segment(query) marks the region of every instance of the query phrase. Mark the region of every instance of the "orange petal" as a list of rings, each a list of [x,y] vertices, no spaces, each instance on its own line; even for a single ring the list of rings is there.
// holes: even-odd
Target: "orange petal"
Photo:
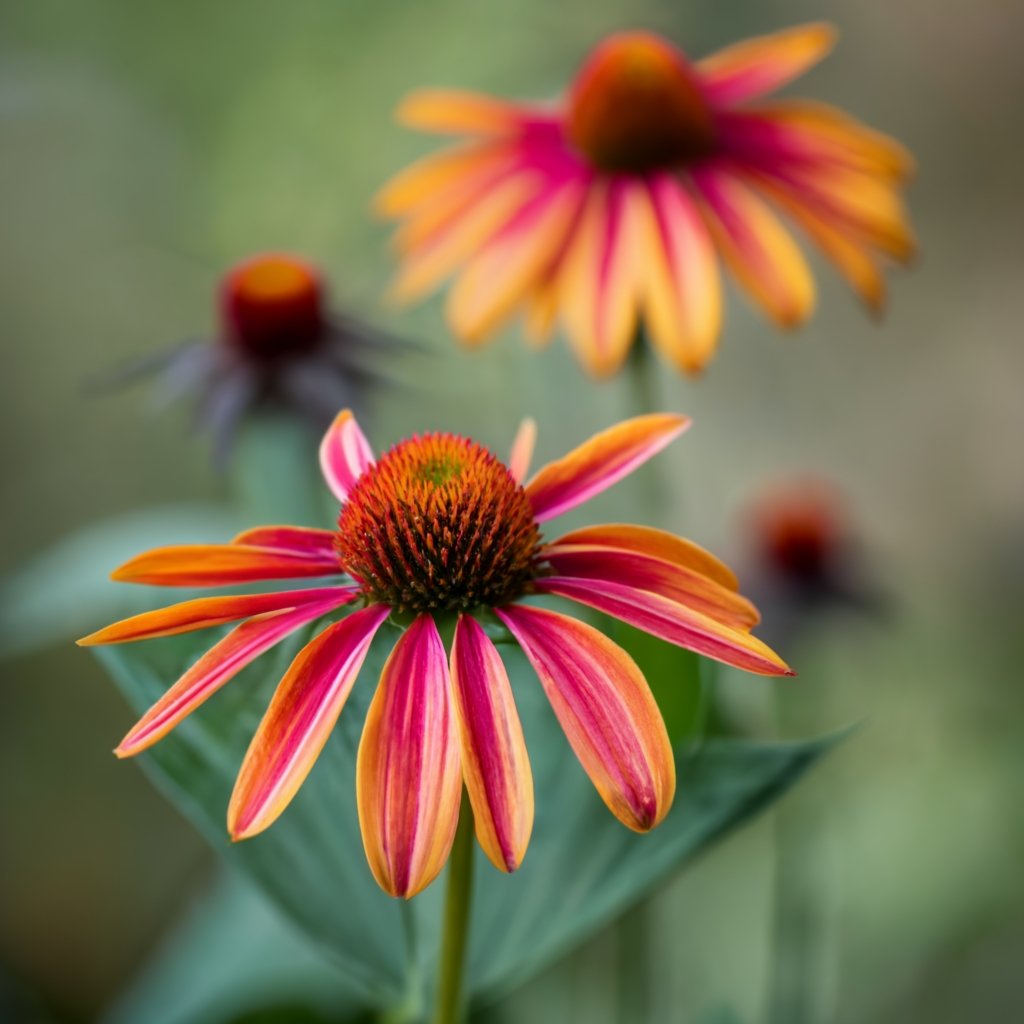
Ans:
[[[525,121],[538,116],[538,112],[522,105],[502,101],[486,95],[456,90],[422,89],[409,94],[402,102],[397,111],[397,119],[406,126],[413,129],[438,134],[500,136],[514,135],[520,131]]]
[[[622,479],[660,451],[689,427],[689,417],[673,414],[650,414],[628,420],[597,434],[562,458],[546,465],[525,486],[538,521],[549,519],[583,503]]]
[[[540,279],[564,244],[568,232],[577,214],[584,192],[581,182],[571,182],[542,194],[534,201],[521,208],[467,265],[453,287],[447,302],[448,319],[454,333],[467,342],[478,343],[493,333],[521,302],[534,284]]]
[[[235,841],[253,836],[270,826],[290,803],[314,764],[335,725],[365,659],[373,637],[390,612],[386,606],[376,605],[357,611],[323,631],[300,651],[283,677],[249,747],[234,788],[228,811],[228,830]]]
[[[509,460],[509,469],[514,479],[521,483],[527,476],[532,459],[537,433],[536,422],[528,417],[523,419],[514,439]]]
[[[608,614],[669,642],[730,665],[759,675],[793,675],[792,670],[765,644],[745,631],[734,629],[677,602],[645,590],[608,581],[585,580],[551,576],[535,580],[533,585],[536,591],[565,597]]]
[[[507,673],[497,650],[482,628],[470,615],[459,615],[451,655],[452,694],[459,724],[464,778],[474,814],[477,839],[488,857],[499,870],[511,872],[518,868],[525,854],[532,829],[534,809],[533,783],[526,746]]]
[[[737,281],[780,327],[791,328],[800,325],[813,310],[815,292],[813,280],[805,259],[792,237],[764,202],[734,175],[726,172],[703,169],[692,175],[702,198],[708,223],[717,244]]]
[[[696,69],[705,93],[714,104],[720,106],[732,105],[775,90],[803,74],[826,56],[835,44],[837,33],[831,25],[817,22],[740,42],[721,50],[696,63]]]
[[[695,610],[733,628],[748,632],[760,619],[758,612],[749,601],[698,572],[658,558],[632,551],[593,545],[555,544],[543,548],[542,555],[559,576],[618,583],[658,594]]]
[[[669,811],[675,791],[675,763],[664,723],[645,679],[630,656],[596,629],[579,621],[553,612],[525,606],[509,606],[495,611],[516,638],[537,673],[573,751],[612,813],[628,827],[642,833],[656,826]]]
[[[340,598],[313,602],[293,609],[286,609],[253,617],[235,628],[196,662],[150,709],[130,731],[115,752],[120,757],[133,756],[155,743],[253,660],[300,627],[351,600],[353,595],[346,593]]]
[[[210,586],[278,579],[329,576],[344,572],[334,554],[299,554],[292,551],[241,544],[167,546],[142,553],[118,568],[111,575],[112,580],[167,586]]]
[[[573,544],[592,544],[632,551],[651,556],[700,573],[731,590],[738,590],[738,581],[731,569],[713,555],[695,543],[662,530],[629,524],[607,524],[587,527],[566,534],[554,541],[554,545]]]
[[[653,344],[670,362],[689,373],[701,370],[709,360],[717,344],[722,322],[722,293],[718,262],[710,234],[696,205],[679,181],[670,175],[658,174],[651,177],[649,183],[648,211],[644,219],[646,237],[647,271],[642,278],[645,321]]]
[[[405,631],[385,665],[365,722],[357,760],[357,794],[360,826],[368,862],[380,886],[391,895],[410,898],[435,879],[447,859],[457,825],[462,784],[457,726],[450,707],[449,672],[443,645],[431,615],[423,614]]]
[[[359,595],[357,588],[351,587],[321,588],[264,594],[200,598],[144,613],[119,621],[77,641],[78,646],[113,644],[180,634],[285,609],[296,608],[308,603],[348,595],[350,601]]]

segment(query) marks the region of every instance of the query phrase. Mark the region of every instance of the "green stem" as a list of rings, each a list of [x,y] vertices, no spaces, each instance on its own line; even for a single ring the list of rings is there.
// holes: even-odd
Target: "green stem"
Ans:
[[[438,970],[437,999],[432,1024],[458,1024],[462,1017],[464,998],[463,988],[472,894],[474,824],[472,811],[468,800],[464,794],[456,833],[449,861],[441,951]]]

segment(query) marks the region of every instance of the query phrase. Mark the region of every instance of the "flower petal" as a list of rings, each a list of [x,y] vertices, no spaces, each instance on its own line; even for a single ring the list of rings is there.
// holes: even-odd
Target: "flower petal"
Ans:
[[[802,253],[790,234],[762,200],[733,174],[704,168],[693,172],[692,177],[702,197],[709,226],[718,246],[737,281],[780,327],[791,328],[800,325],[813,310],[815,292],[813,278]]]
[[[115,570],[110,578],[117,581],[167,586],[210,586],[278,579],[299,578],[339,575],[344,573],[334,552],[309,553],[237,543],[201,545],[177,545],[154,549],[140,554]]]
[[[656,174],[648,182],[650,211],[646,220],[647,242],[647,272],[642,278],[645,319],[653,344],[671,362],[685,372],[697,372],[707,364],[717,344],[722,322],[722,292],[718,261],[710,234],[697,206],[678,180],[671,175]]]
[[[562,458],[543,467],[526,486],[537,520],[544,521],[579,505],[610,487],[663,449],[691,425],[688,417],[675,414],[650,414],[625,421],[597,434]]]
[[[542,555],[559,576],[616,583],[654,593],[686,606],[735,629],[748,632],[760,619],[758,612],[748,600],[701,574],[668,561],[633,551],[589,545],[556,544],[543,548]]]
[[[513,312],[533,286],[543,275],[562,248],[585,194],[585,181],[570,179],[563,184],[544,189],[535,200],[524,205],[465,267],[448,296],[447,315],[454,333],[471,344],[484,340]]]
[[[351,600],[358,594],[357,588],[351,587],[322,588],[251,595],[237,595],[200,598],[144,613],[116,622],[77,641],[78,646],[113,644],[180,634],[271,612],[300,607],[306,604],[348,595]]]
[[[340,503],[344,503],[358,479],[375,462],[372,450],[351,411],[346,409],[340,412],[322,439],[319,451],[321,470],[328,486]]]
[[[510,683],[499,653],[477,621],[465,613],[459,617],[451,654],[451,682],[461,741],[463,774],[474,814],[477,838],[488,857],[499,870],[510,872],[518,868],[525,854],[532,829],[534,809],[533,783],[526,746]]]
[[[712,103],[721,106],[732,105],[775,90],[803,74],[826,56],[835,44],[837,34],[833,26],[823,23],[814,23],[743,41],[723,49],[698,62],[696,67],[704,92]]]
[[[407,127],[426,132],[441,134],[485,136],[503,136],[515,134],[522,129],[524,122],[537,117],[539,112],[522,105],[502,101],[486,95],[456,90],[423,89],[415,91],[406,97],[398,108],[397,119]]]
[[[449,670],[442,642],[431,615],[423,614],[405,631],[385,665],[366,720],[357,758],[357,795],[360,824],[367,858],[377,882],[391,895],[410,898],[436,878],[447,858],[457,826],[462,783],[457,727],[450,705]]]
[[[605,581],[600,582],[562,577],[545,577],[533,581],[536,591],[565,597],[601,611],[671,643],[756,674],[767,675],[793,675],[792,670],[765,644],[748,633],[733,629],[709,617],[667,598],[633,587]]]
[[[609,809],[622,823],[637,831],[646,831],[658,825],[670,808],[675,790],[675,764],[664,722],[642,673],[629,655],[597,630],[582,622],[553,612],[525,606],[509,606],[495,611],[516,638],[537,673],[572,748]]]
[[[245,531],[233,538],[232,543],[250,546],[273,548],[304,556],[337,560],[334,544],[335,532],[331,530],[282,525],[256,527]]]
[[[228,830],[234,840],[248,838],[266,829],[285,809],[299,789],[327,741],[362,666],[374,635],[389,614],[388,606],[374,605],[351,614],[320,633],[298,654],[283,677],[249,747],[234,788],[228,811]]]
[[[633,551],[670,562],[676,565],[698,572],[731,590],[738,590],[738,580],[730,568],[709,552],[693,542],[665,531],[649,527],[626,524],[605,524],[585,527],[566,534],[554,541],[554,545],[572,544],[595,545]]]
[[[536,440],[537,430],[535,421],[531,418],[524,418],[520,425],[513,442],[509,462],[509,470],[515,480],[521,483],[527,475],[532,458]]]
[[[150,709],[128,733],[115,752],[120,757],[132,756],[146,749],[165,735],[190,713],[252,661],[301,626],[352,600],[355,595],[353,591],[340,591],[334,597],[309,603],[298,607],[256,616],[239,625],[200,658]]]

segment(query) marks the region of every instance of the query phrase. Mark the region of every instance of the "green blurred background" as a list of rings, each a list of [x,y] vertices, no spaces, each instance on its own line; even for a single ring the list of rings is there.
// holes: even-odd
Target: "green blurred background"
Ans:
[[[3,312],[2,571],[8,573],[77,528],[166,502],[209,502],[226,497],[181,409],[149,416],[147,389],[90,398],[83,384],[112,365],[212,329],[212,284],[226,265],[261,249],[291,249],[327,267],[338,303],[429,346],[425,354],[401,361],[369,427],[378,445],[425,426],[457,429],[503,449],[521,415],[540,420],[540,457],[552,456],[627,412],[629,395],[622,381],[596,385],[580,374],[562,345],[529,354],[512,329],[482,353],[459,352],[445,334],[437,301],[402,314],[378,304],[390,268],[385,229],[368,214],[369,198],[385,177],[432,144],[394,126],[390,112],[407,89],[429,83],[535,98],[557,94],[590,44],[610,29],[638,25],[663,31],[697,57],[734,39],[826,16],[842,29],[839,50],[793,90],[833,102],[906,142],[921,163],[910,201],[924,256],[909,273],[895,275],[885,323],[873,325],[825,267],[817,316],[798,336],[781,338],[732,294],[721,352],[702,379],[659,378],[661,404],[693,415],[696,426],[666,459],[679,503],[671,526],[743,564],[743,509],[763,484],[806,470],[835,481],[848,494],[870,572],[889,595],[885,617],[835,616],[786,656],[801,672],[796,682],[739,681],[723,697],[753,734],[808,735],[860,720],[859,732],[782,806],[680,878],[652,908],[648,1020],[768,1021],[781,974],[799,972],[808,1022],[953,1023],[1024,1018],[1024,821],[1021,817],[1024,610],[1024,349],[1024,210],[1020,190],[1024,8],[999,0],[965,3],[763,0],[492,2],[461,0],[130,3],[126,0],[3,0],[0,9],[0,304]],[[92,658],[69,645],[74,630],[99,625],[64,587],[57,557],[49,581],[58,615],[48,644],[32,642],[4,660],[0,701],[0,1012],[19,1022],[96,1020],[211,878],[213,855],[136,768],[109,755],[132,716]],[[629,1021],[612,969],[624,941],[622,929],[604,934],[498,1008],[501,1020]],[[800,964],[779,963],[777,914],[779,818],[798,816],[810,955]],[[594,521],[634,507],[628,493],[595,502]]]

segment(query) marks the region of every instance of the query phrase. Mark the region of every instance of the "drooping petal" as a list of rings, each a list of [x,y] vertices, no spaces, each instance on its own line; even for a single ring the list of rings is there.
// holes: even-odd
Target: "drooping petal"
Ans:
[[[534,200],[520,209],[465,267],[449,294],[446,310],[453,331],[465,341],[475,343],[484,340],[514,311],[534,284],[541,278],[565,243],[566,238],[585,194],[585,181],[571,179],[559,185],[545,187]]]
[[[680,181],[668,174],[655,174],[649,181],[649,214],[646,220],[647,273],[642,276],[645,322],[655,347],[669,360],[685,372],[697,372],[705,366],[717,344],[722,322],[722,293],[718,262],[710,234],[698,208]]]
[[[886,284],[878,261],[872,254],[867,243],[857,240],[849,230],[844,231],[819,210],[800,199],[796,192],[782,188],[766,177],[760,176],[755,181],[756,187],[793,219],[836,268],[872,312],[879,313],[885,304]]]
[[[915,166],[913,156],[896,140],[867,126],[838,109],[827,104],[808,100],[784,100],[729,112],[720,117],[718,127],[720,144],[730,155],[763,165],[799,163],[822,166],[842,166],[896,182],[903,182],[914,174]]]
[[[353,587],[321,588],[263,594],[199,598],[137,615],[112,624],[77,641],[79,646],[114,644],[173,635],[215,626],[271,612],[300,607],[306,604],[348,595],[351,600],[359,592]]]
[[[201,545],[177,545],[154,549],[140,554],[112,572],[111,580],[166,586],[210,586],[280,579],[293,579],[341,574],[343,570],[333,551],[309,552],[236,543]]]
[[[523,419],[513,441],[509,462],[509,469],[514,479],[521,483],[528,474],[536,441],[537,429],[535,421],[528,417]]]
[[[336,557],[334,545],[335,533],[331,530],[283,525],[254,527],[240,533],[232,540],[233,544],[272,548],[308,557],[326,558]]]
[[[815,292],[813,278],[802,253],[792,237],[765,203],[735,175],[724,171],[703,168],[691,174],[703,201],[708,224],[718,246],[737,281],[780,327],[791,328],[800,325],[813,310]]]
[[[423,89],[413,92],[403,100],[397,111],[397,119],[406,126],[421,131],[441,134],[487,136],[507,136],[520,132],[525,121],[538,116],[538,112],[522,105],[499,100],[489,96],[470,92],[454,90]]]
[[[399,217],[433,203],[434,197],[475,178],[480,173],[490,173],[497,167],[506,163],[515,152],[515,148],[507,143],[472,144],[448,150],[422,158],[392,178],[375,197],[374,204],[376,212],[385,217]]]
[[[545,521],[585,502],[629,474],[664,448],[691,425],[688,417],[675,414],[650,414],[624,421],[595,435],[562,458],[546,465],[527,483],[526,490],[531,499],[537,521]]]
[[[533,824],[534,800],[532,777],[524,738],[507,673],[497,650],[480,625],[470,615],[461,615],[457,625],[451,655],[452,691],[461,740],[463,774],[474,814],[477,838],[488,857],[499,870],[511,872],[518,868],[525,854]]]
[[[733,629],[684,605],[653,593],[613,582],[575,579],[554,576],[535,579],[534,586],[537,591],[565,597],[601,611],[671,643],[756,674],[767,675],[790,675],[794,674],[778,656],[761,641],[744,631]]]
[[[455,270],[472,254],[477,252],[526,209],[542,188],[542,179],[532,170],[518,169],[510,172],[438,231],[430,235],[420,245],[406,252],[398,276],[388,293],[395,302],[409,302],[428,292]]]
[[[744,41],[725,48],[698,62],[696,68],[705,94],[715,105],[728,106],[774,91],[804,73],[826,56],[835,44],[837,33],[831,25],[816,22]]]
[[[577,620],[550,611],[524,606],[509,606],[495,611],[521,646],[541,680],[546,693],[574,752],[612,813],[631,829],[644,832],[656,826],[670,809],[675,790],[674,759],[664,723],[644,677],[630,656],[596,629]]]
[[[355,592],[340,589],[335,597],[253,617],[235,628],[197,661],[150,709],[128,733],[115,752],[120,757],[132,756],[144,750],[161,738],[234,676],[260,655],[305,624],[352,600]]]
[[[457,725],[450,704],[449,669],[442,642],[431,615],[423,614],[405,631],[385,665],[366,720],[357,758],[357,793],[359,816],[365,850],[372,872],[383,889],[393,895],[409,899],[436,878],[447,858],[457,825],[462,782]]]
[[[553,541],[554,545],[574,544],[603,546],[636,552],[658,558],[700,573],[731,590],[738,590],[738,581],[731,569],[708,551],[693,542],[659,529],[629,524],[605,524],[585,527],[568,533]]]
[[[340,503],[344,503],[358,479],[375,462],[372,450],[351,411],[346,409],[340,412],[322,439],[319,451],[321,469],[326,483]]]
[[[543,548],[542,555],[559,576],[623,584],[666,597],[738,630],[748,631],[759,622],[760,616],[752,604],[735,592],[692,570],[662,559],[632,551],[591,545],[556,544]]]
[[[283,677],[249,747],[234,788],[228,811],[228,830],[234,840],[248,838],[266,829],[285,809],[299,789],[327,741],[362,666],[374,635],[389,614],[388,606],[374,605],[353,613],[320,633],[298,654]]]

